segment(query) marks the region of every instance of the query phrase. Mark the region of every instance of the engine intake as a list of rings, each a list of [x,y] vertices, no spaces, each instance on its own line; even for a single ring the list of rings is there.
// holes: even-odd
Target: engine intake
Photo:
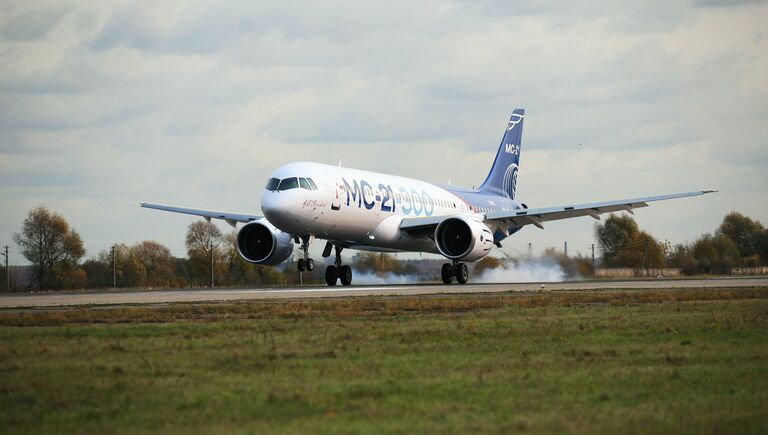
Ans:
[[[483,258],[490,253],[493,243],[493,235],[489,228],[483,223],[465,216],[458,216],[443,220],[437,227],[435,231],[435,242],[438,249],[441,254],[450,259],[473,262]]]
[[[290,235],[276,228],[265,219],[252,222],[242,227],[238,233],[236,243],[239,254],[247,261],[254,264],[269,265],[276,265],[284,261],[292,254],[293,248],[293,241]]]

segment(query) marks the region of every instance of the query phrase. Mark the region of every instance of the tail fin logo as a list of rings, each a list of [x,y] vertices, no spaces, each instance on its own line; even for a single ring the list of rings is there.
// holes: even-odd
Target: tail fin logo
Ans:
[[[512,162],[507,168],[504,174],[502,185],[502,187],[510,199],[514,199],[515,196],[516,186],[518,175],[518,165]]]
[[[508,124],[507,131],[511,131],[514,127],[522,121],[525,115],[513,113],[510,120],[509,119]]]
[[[492,165],[490,170],[485,180],[479,190],[491,194],[514,199],[517,184],[518,168],[521,151],[522,134],[524,117],[525,112],[523,108],[516,108],[509,119]]]
[[[511,143],[507,143],[509,144],[505,144],[505,152],[508,154],[515,155],[515,154],[519,155],[520,151],[520,145],[515,144]]]

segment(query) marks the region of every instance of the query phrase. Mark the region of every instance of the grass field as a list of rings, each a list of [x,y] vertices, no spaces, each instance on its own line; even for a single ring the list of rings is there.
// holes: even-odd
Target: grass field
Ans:
[[[354,299],[271,303],[263,302],[0,312],[0,429],[3,433],[118,432],[212,433],[217,432],[520,432],[685,433],[768,433],[768,288],[718,290],[561,292],[553,293]]]

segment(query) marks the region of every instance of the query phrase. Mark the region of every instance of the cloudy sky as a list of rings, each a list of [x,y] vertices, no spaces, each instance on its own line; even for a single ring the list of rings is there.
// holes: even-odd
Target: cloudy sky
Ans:
[[[263,182],[274,168],[289,161],[306,160],[349,166],[468,186],[479,184],[487,173],[512,108],[527,108],[517,196],[532,207],[649,195],[716,187],[718,194],[655,205],[637,212],[638,224],[659,238],[681,243],[715,229],[727,211],[738,210],[768,224],[768,6],[765,2],[716,0],[627,2],[453,1],[197,2],[196,1],[4,1],[0,7],[0,245],[10,244],[29,209],[42,204],[63,214],[82,235],[90,257],[116,243],[156,239],[182,257],[185,229],[194,218],[140,209],[139,200],[259,214]],[[593,240],[594,220],[584,218],[548,224],[545,231],[527,227],[505,243],[506,254],[526,253],[529,241],[536,251],[568,241],[571,251],[585,253]]]

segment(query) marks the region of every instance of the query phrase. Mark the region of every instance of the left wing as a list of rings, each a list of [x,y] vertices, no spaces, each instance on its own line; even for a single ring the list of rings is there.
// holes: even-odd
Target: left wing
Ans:
[[[242,214],[224,212],[199,209],[186,208],[166,205],[141,202],[140,207],[165,211],[204,217],[208,222],[212,219],[221,219],[225,221],[234,228],[238,222],[245,223],[261,219],[262,216]]]
[[[600,214],[618,211],[626,211],[633,213],[634,208],[647,207],[649,202],[697,196],[715,192],[717,190],[710,189],[697,191],[664,195],[583,204],[542,208],[487,212],[483,220],[499,224],[503,224],[509,227],[519,227],[531,224],[543,229],[543,222],[585,216],[590,216],[598,220]],[[424,229],[438,224],[444,219],[451,216],[436,216],[425,218],[404,218],[399,229],[406,230]]]

